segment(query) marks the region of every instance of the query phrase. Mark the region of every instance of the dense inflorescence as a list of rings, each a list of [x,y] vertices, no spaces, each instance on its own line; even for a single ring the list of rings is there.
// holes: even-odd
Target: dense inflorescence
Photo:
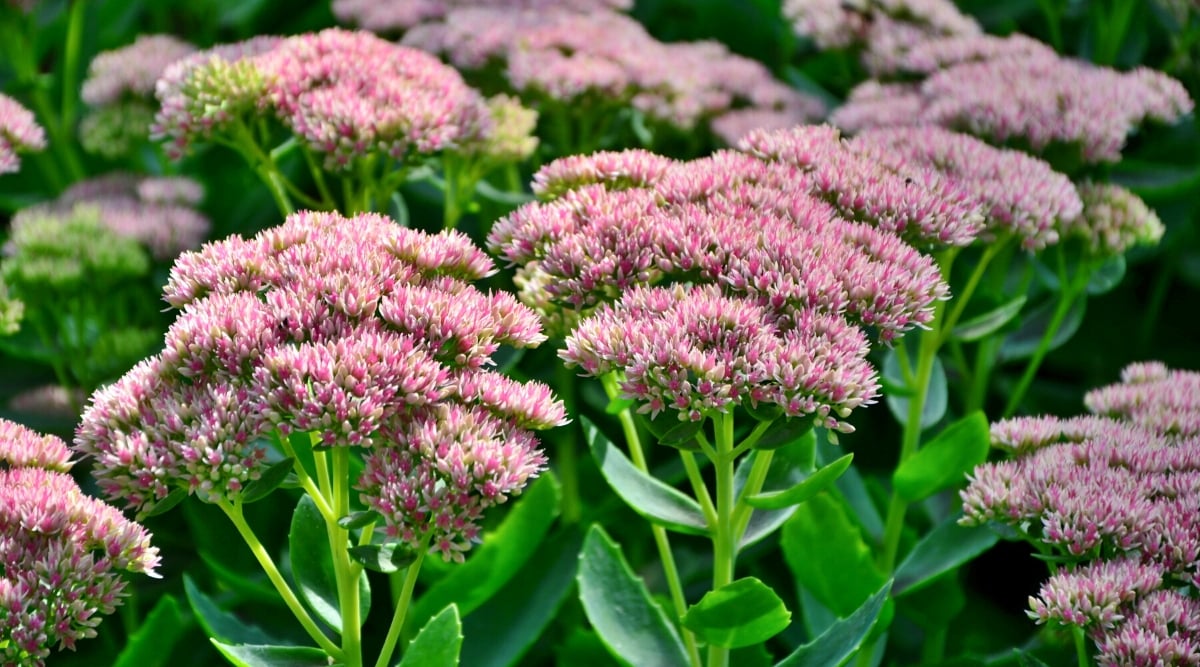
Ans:
[[[478,534],[482,510],[520,492],[547,462],[530,431],[563,423],[563,408],[543,385],[516,383],[486,369],[499,345],[531,346],[544,340],[536,315],[506,293],[484,294],[468,284],[493,272],[492,262],[461,233],[429,234],[406,229],[375,213],[346,218],[337,214],[302,212],[249,240],[234,236],[178,258],[163,295],[181,313],[166,335],[164,350],[94,396],[75,439],[78,449],[96,457],[96,475],[105,494],[146,511],[179,487],[212,503],[236,503],[270,463],[271,440],[307,432],[316,447],[361,447],[366,466],[357,483],[364,503],[384,517],[389,535],[415,547],[432,534],[433,547],[448,558],[459,558]]]
[[[41,667],[56,644],[58,649],[74,649],[79,640],[95,636],[102,617],[112,613],[123,597],[126,584],[118,571],[140,572],[154,577],[159,561],[157,549],[149,544],[149,535],[143,527],[126,519],[115,508],[84,495],[68,472],[73,463],[65,443],[57,437],[41,435],[21,425],[0,418],[0,563],[4,567],[0,585],[0,659],[4,664]]]
[[[1057,570],[1030,601],[1029,616],[1040,623],[1053,622],[1084,628],[1096,643],[1100,665],[1193,664],[1200,659],[1200,608],[1195,601],[1200,582],[1200,524],[1195,511],[1200,494],[1200,373],[1170,370],[1159,362],[1133,364],[1123,371],[1121,383],[1091,391],[1084,401],[1096,415],[1076,418],[1024,417],[993,424],[993,444],[1014,454],[1014,459],[978,466],[963,493],[965,524],[999,523],[1011,526],[1045,552],[1068,557],[1070,565]]]
[[[374,32],[400,32],[425,23],[443,20],[450,13],[458,9],[469,8],[486,8],[510,11],[530,11],[565,10],[587,12],[605,9],[628,10],[633,6],[632,0],[333,0],[332,11],[339,21],[353,24]]]
[[[43,150],[46,146],[45,130],[38,124],[33,114],[15,100],[0,93],[0,174],[19,171],[20,165],[18,153]]]

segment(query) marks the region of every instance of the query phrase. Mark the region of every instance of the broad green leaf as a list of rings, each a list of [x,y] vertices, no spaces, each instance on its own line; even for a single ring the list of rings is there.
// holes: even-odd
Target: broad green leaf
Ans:
[[[935,578],[971,560],[991,547],[1000,539],[994,531],[984,528],[959,526],[957,520],[962,515],[954,515],[938,526],[919,541],[896,570],[895,581],[895,593],[899,596],[918,589]]]
[[[689,664],[679,634],[661,607],[652,600],[642,580],[636,577],[625,560],[617,544],[610,539],[601,527],[593,525],[586,535],[579,563],[577,578],[580,600],[589,621],[613,656],[630,667],[682,667]]]
[[[352,530],[362,528],[375,522],[382,518],[380,514],[372,510],[365,510],[363,511],[353,512],[337,520],[337,524],[342,528],[348,530]]]
[[[1022,322],[1018,330],[1006,337],[999,350],[998,359],[1003,362],[1025,359],[1033,356],[1050,325],[1057,299],[1052,298],[1030,311],[1022,318]],[[1078,297],[1068,311],[1057,331],[1051,337],[1048,350],[1057,349],[1074,335],[1082,324],[1086,310],[1086,300]]]
[[[935,356],[928,388],[925,397],[920,418],[920,428],[924,430],[936,424],[945,414],[948,403],[948,392],[945,371],[940,358]],[[882,373],[888,384],[907,388],[906,395],[885,392],[885,400],[892,414],[902,426],[909,420],[909,406],[917,388],[909,386],[903,375],[898,357],[894,349],[888,351],[885,356]]]
[[[1027,296],[1019,295],[1009,301],[989,311],[973,317],[956,325],[951,332],[950,339],[964,342],[973,342],[993,333],[1010,322],[1016,317],[1027,302]]]
[[[262,645],[236,645],[226,644],[214,639],[209,639],[219,652],[235,667],[331,667],[327,654],[319,648],[292,646]]]
[[[486,603],[464,618],[464,634],[472,639],[463,645],[462,664],[474,667],[510,667],[517,664],[557,614],[567,596],[573,589],[583,535],[576,525],[545,538],[533,556],[509,582]],[[514,609],[523,610],[518,614],[513,614]]]
[[[199,590],[190,576],[184,573],[184,588],[192,610],[207,636],[225,642],[235,644],[273,644],[276,640],[257,627],[220,608],[214,600]]]
[[[844,502],[871,542],[881,543],[884,531],[883,518],[881,514],[881,508],[876,506],[875,501],[862,476],[855,467],[851,466],[836,482],[837,494]],[[830,443],[824,438],[818,438],[817,452],[820,461],[830,461],[842,456],[843,448]]]
[[[809,643],[802,646],[778,663],[775,667],[835,667],[842,664],[859,650],[863,641],[868,637],[873,626],[883,610],[891,588],[891,583],[887,582],[851,614],[842,620],[837,621],[818,637]]]
[[[289,554],[298,594],[311,610],[339,635],[342,629],[342,621],[331,549],[324,519],[309,495],[304,495],[300,499],[293,514],[289,535]],[[366,618],[370,603],[370,591],[365,572],[359,578],[359,606],[360,618]]]
[[[854,454],[847,454],[816,471],[797,484],[786,490],[762,493],[746,498],[746,503],[755,508],[768,509],[779,509],[795,505],[799,505],[834,483],[850,467]]]
[[[399,667],[454,667],[459,664],[459,656],[463,640],[462,627],[457,607],[451,604],[430,620],[419,632],[405,650]]]
[[[756,451],[750,456],[743,457],[735,471],[735,497],[740,497],[754,462],[759,456],[771,456],[771,462],[761,492],[766,493],[785,490],[795,485],[814,469],[815,465],[817,436],[815,430],[810,430],[804,436],[781,448],[768,451]],[[775,510],[754,509],[739,544],[739,548],[744,548],[766,537],[781,527],[794,511],[794,506]]]
[[[678,448],[690,448],[689,444],[695,439],[696,434],[700,432],[704,424],[704,420],[696,421],[692,421],[688,420],[679,422],[675,425],[665,431],[659,438],[659,444],[665,445]]]
[[[986,460],[990,445],[989,426],[986,416],[979,410],[960,419],[947,427],[899,466],[893,475],[893,485],[898,496],[909,503],[928,497],[942,489],[960,482],[976,466]]]
[[[812,431],[814,427],[814,420],[798,418],[796,419],[782,418],[774,421],[754,445],[752,449],[767,450],[778,449],[802,438]]]
[[[878,568],[857,524],[849,516],[844,505],[828,493],[821,493],[799,506],[790,520],[784,525],[781,545],[785,559],[799,583],[810,591],[824,605],[840,616],[847,616],[883,585],[887,578]]]
[[[451,569],[448,574],[422,593],[409,613],[414,625],[422,624],[435,613],[454,603],[462,614],[469,614],[499,591],[542,546],[542,541],[559,512],[560,488],[557,480],[552,473],[546,473],[524,491],[502,523],[495,530],[485,534],[481,544],[473,550],[465,562]]]
[[[289,474],[294,470],[295,458],[288,457],[273,464],[260,474],[259,479],[250,482],[245,488],[242,494],[242,503],[252,503],[264,498],[281,485]]]
[[[406,567],[415,560],[416,555],[411,549],[400,543],[392,542],[384,544],[369,544],[351,547],[347,550],[351,558],[370,570],[383,573],[392,573]]]
[[[133,634],[128,639],[124,648],[114,662],[112,667],[156,667],[167,664],[172,649],[184,633],[191,621],[184,616],[180,603],[174,596],[167,594],[160,598]]]
[[[757,578],[747,577],[735,581],[718,589],[710,591],[698,602],[690,607],[682,620],[684,626],[691,630],[701,639],[709,644],[725,648],[737,648],[762,643],[784,630],[790,623],[791,613],[777,594]]]
[[[189,491],[185,488],[176,488],[170,492],[163,499],[156,502],[151,509],[139,514],[139,519],[142,519],[162,514],[173,508],[185,499],[189,495]]]
[[[1126,273],[1127,263],[1124,255],[1115,255],[1094,268],[1086,288],[1088,295],[1099,295],[1109,292],[1121,282]]]
[[[602,474],[613,489],[634,511],[650,521],[679,532],[700,535],[708,535],[708,529],[699,504],[693,499],[636,468],[596,426],[585,417],[581,417],[581,423],[590,449]]]

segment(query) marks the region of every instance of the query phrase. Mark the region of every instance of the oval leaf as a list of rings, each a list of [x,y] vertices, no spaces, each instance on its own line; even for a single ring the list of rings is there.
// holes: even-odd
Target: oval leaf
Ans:
[[[971,342],[976,341],[996,331],[1014,319],[1020,312],[1027,301],[1026,295],[1019,295],[1011,300],[989,311],[971,318],[955,326],[950,335],[950,339],[964,342]]]
[[[173,508],[185,499],[189,495],[189,491],[185,488],[176,488],[161,500],[156,502],[148,511],[139,514],[139,518],[142,519],[162,514]]]
[[[984,528],[959,526],[957,522],[961,515],[951,517],[920,540],[897,569],[895,577],[895,591],[897,595],[918,590],[941,575],[969,561],[993,546],[1000,538],[995,532]]]
[[[613,489],[634,511],[650,521],[676,531],[696,535],[708,535],[708,528],[698,503],[693,499],[636,468],[596,426],[585,417],[581,417],[582,426],[590,449],[602,474]]]
[[[415,552],[401,544],[395,542],[386,544],[370,544],[357,546],[349,548],[348,552],[351,558],[370,570],[383,573],[391,573],[400,570],[415,561]]]
[[[781,509],[789,506],[801,504],[832,484],[850,467],[854,454],[847,454],[816,471],[799,483],[784,491],[762,493],[746,498],[745,502],[752,507],[764,509]]]
[[[1025,359],[1034,355],[1051,322],[1057,299],[1050,299],[1032,310],[1024,317],[1018,330],[1007,337],[1001,345],[998,356],[1001,362]],[[1082,324],[1086,310],[1086,299],[1078,298],[1071,306],[1058,329],[1051,337],[1048,350],[1057,349],[1074,335]]]
[[[693,631],[697,636],[711,645],[726,648],[737,648],[762,643],[784,630],[790,623],[791,613],[777,594],[757,578],[746,577],[709,592],[697,603],[690,607],[683,619],[684,626]]]
[[[758,456],[771,455],[771,463],[762,487],[762,493],[782,491],[802,481],[815,467],[817,439],[815,430],[810,430],[807,434],[795,441],[778,449],[767,452],[756,452],[751,456],[743,457],[735,471],[735,497],[740,497],[754,462]],[[739,548],[743,548],[760,540],[779,529],[794,511],[794,506],[775,510],[753,509],[745,531],[739,543]]]
[[[244,489],[242,495],[242,502],[246,504],[255,502],[264,498],[281,485],[293,470],[295,459],[290,456],[278,462],[273,464],[260,474],[259,479],[252,481]]]
[[[377,521],[382,517],[379,513],[372,510],[365,510],[352,513],[346,516],[339,518],[337,522],[340,527],[347,530],[352,530],[365,527]]]
[[[600,527],[593,525],[586,536],[580,558],[577,578],[579,597],[589,621],[613,656],[624,664],[636,667],[683,667],[689,663],[679,635],[660,606],[652,600],[642,580],[635,576],[617,546]]]
[[[841,664],[858,651],[862,643],[867,637],[885,605],[892,583],[888,582],[845,619],[833,623],[829,628],[813,641],[800,647],[776,665],[776,667],[825,667]]]
[[[340,635],[342,627],[338,594],[328,534],[323,516],[307,494],[300,498],[293,515],[289,535],[289,554],[299,596],[319,618]],[[360,618],[366,618],[370,603],[370,591],[365,572],[359,578]]]
[[[940,358],[934,357],[933,366],[920,418],[920,428],[923,430],[936,424],[945,414],[948,403],[948,392],[945,371]],[[906,424],[909,418],[909,408],[914,389],[905,382],[895,350],[888,350],[883,365],[883,375],[892,386],[906,387],[905,396],[894,392],[885,394],[885,400],[892,414],[901,425]]]
[[[457,607],[451,604],[430,620],[419,632],[405,650],[399,667],[455,667],[459,662],[459,656],[463,640],[461,621]]]
[[[1086,288],[1088,295],[1099,295],[1109,292],[1118,285],[1125,276],[1127,267],[1125,255],[1115,255],[1094,268]]]
[[[976,411],[950,425],[900,465],[893,475],[894,488],[899,497],[908,502],[924,499],[942,489],[962,481],[967,474],[986,459],[990,444],[989,426],[986,416],[980,411]]]
[[[659,439],[660,444],[676,447],[683,445],[693,440],[695,436],[701,429],[703,425],[703,420],[695,421],[686,420],[678,423],[665,431]]]
[[[839,616],[849,615],[889,579],[879,570],[858,526],[837,498],[828,493],[821,493],[799,506],[790,520],[784,525],[781,545],[786,561],[799,583],[812,593],[816,599]]]
[[[811,419],[795,419],[785,418],[776,421],[770,425],[757,442],[753,445],[753,449],[766,450],[777,449],[785,446],[802,438],[814,428],[815,422]]]
[[[257,645],[233,645],[225,644],[215,639],[209,639],[219,652],[235,667],[328,667],[329,659],[325,652],[316,648],[292,646]]]
[[[216,602],[199,590],[190,576],[184,573],[184,588],[191,608],[207,636],[222,641],[235,644],[272,644],[275,640],[257,627],[220,608]]]
[[[124,648],[112,664],[112,667],[155,667],[168,664],[170,658],[171,650],[183,634],[190,622],[183,615],[181,606],[175,597],[169,594],[163,596],[141,622],[137,630],[128,639]]]

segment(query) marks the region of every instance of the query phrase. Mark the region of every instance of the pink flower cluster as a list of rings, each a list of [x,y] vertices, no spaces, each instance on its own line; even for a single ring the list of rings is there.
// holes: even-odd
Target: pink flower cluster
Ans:
[[[159,560],[157,549],[149,544],[149,535],[141,525],[128,520],[114,508],[84,495],[68,472],[73,462],[65,443],[54,436],[44,436],[13,422],[0,419],[0,559],[4,574],[0,581],[0,659],[7,665],[43,666],[53,647],[74,649],[78,640],[93,637],[103,616],[112,613],[121,601],[126,584],[117,570],[144,573],[154,577]]]
[[[18,171],[20,167],[19,152],[40,151],[46,147],[45,131],[37,122],[33,114],[15,100],[0,93],[0,174]]]
[[[1118,185],[1086,182],[1079,185],[1079,192],[1084,206],[1082,215],[1064,228],[1064,235],[1081,239],[1090,253],[1101,256],[1108,255],[1118,255],[1137,245],[1156,245],[1165,232],[1165,227],[1155,212],[1136,194]]]
[[[544,340],[535,314],[506,293],[484,294],[468,284],[493,272],[492,262],[461,233],[431,235],[401,227],[376,213],[345,218],[337,214],[302,212],[249,240],[234,236],[178,258],[163,295],[181,313],[166,335],[164,350],[93,396],[76,436],[77,448],[96,457],[96,475],[104,492],[144,511],[180,487],[210,502],[235,502],[266,467],[270,438],[307,431],[318,447],[362,446],[367,466],[357,484],[365,504],[385,517],[388,534],[415,547],[432,530],[435,547],[447,558],[459,558],[478,534],[481,511],[518,493],[547,462],[530,431],[564,423],[563,407],[542,384],[518,384],[486,369],[498,345],[531,346]]]
[[[1159,362],[1134,364],[1123,371],[1123,382],[1091,392],[1085,400],[1089,408],[1100,415],[1067,419],[1040,417],[1011,419],[992,426],[993,444],[1014,453],[1015,459],[978,466],[962,494],[965,524],[1003,523],[1017,528],[1025,537],[1075,559],[1076,564],[1054,574],[1031,601],[1030,617],[1042,623],[1051,621],[1084,627],[1097,644],[1100,664],[1194,664],[1200,660],[1200,603],[1195,602],[1200,583],[1200,519],[1195,511],[1200,495],[1200,372],[1171,371]]]
[[[760,63],[733,54],[717,42],[663,43],[655,39],[634,19],[611,10],[574,11],[565,7],[521,9],[477,6],[449,11],[441,22],[424,24],[406,33],[403,43],[441,54],[460,70],[477,71],[498,65],[508,85],[525,99],[547,99],[569,106],[633,107],[659,123],[686,130],[712,122],[711,128],[730,145],[755,126],[784,127],[822,117],[825,109],[819,101],[776,81]]]
[[[428,54],[383,40],[369,33],[331,29],[287,38],[259,38],[197,54],[171,66],[159,82],[157,94],[163,106],[156,120],[156,133],[172,138],[175,150],[243,118],[276,117],[312,149],[325,155],[326,168],[345,169],[357,158],[379,152],[401,161],[415,154],[427,155],[447,150],[459,150],[487,140],[494,123],[484,98],[465,83],[458,73]]]
[[[628,10],[633,6],[632,0],[332,0],[332,10],[335,17],[341,22],[354,24],[364,29],[376,32],[401,32],[425,23],[443,20],[447,15],[455,10],[476,7],[510,11],[531,11],[564,10],[579,12],[587,12],[605,9]]]
[[[185,177],[139,177],[129,174],[115,173],[78,182],[66,190],[55,201],[23,209],[13,219],[13,228],[19,228],[25,220],[49,217],[68,218],[86,208],[103,226],[120,236],[132,239],[147,247],[157,261],[169,261],[184,251],[199,247],[209,232],[211,222],[194,208],[204,196],[201,184]]]
[[[152,97],[158,80],[169,65],[195,52],[196,48],[172,35],[139,35],[133,43],[121,48],[100,53],[92,61],[81,91],[81,100],[94,107],[113,105],[127,98],[143,99]]]
[[[563,357],[589,374],[625,371],[624,392],[644,401],[644,411],[678,410],[683,418],[699,419],[706,410],[725,410],[744,401],[778,404],[790,415],[814,414],[821,424],[846,429],[838,419],[873,399],[879,386],[866,361],[867,341],[860,326],[887,342],[931,319],[933,301],[947,297],[947,288],[933,262],[893,234],[840,217],[832,206],[813,196],[807,175],[787,161],[765,161],[745,153],[726,151],[684,163],[639,150],[565,158],[545,166],[535,177],[535,192],[552,200],[527,204],[493,226],[488,247],[519,267],[517,276],[522,298],[564,333],[574,328]]]
[[[882,84],[874,80],[858,85],[831,118],[834,123],[850,131],[889,125],[933,124],[970,133],[996,143],[1019,143],[1040,152],[1055,144],[1076,147],[1085,163],[1118,161],[1128,135],[1147,119],[1169,124],[1193,109],[1193,103],[1181,83],[1159,72],[1142,67],[1126,73],[1063,57],[1023,36],[999,38],[987,34],[926,43],[896,64],[895,69],[929,75],[917,83]]]

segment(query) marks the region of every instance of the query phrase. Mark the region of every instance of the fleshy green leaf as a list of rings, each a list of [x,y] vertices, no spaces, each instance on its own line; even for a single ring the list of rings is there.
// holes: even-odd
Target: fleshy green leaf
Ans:
[[[1030,311],[1022,318],[1022,322],[1018,330],[1006,337],[999,350],[998,359],[1003,362],[1026,359],[1033,356],[1050,324],[1057,299],[1050,299]],[[1057,331],[1052,335],[1048,349],[1052,351],[1062,345],[1077,332],[1083,321],[1086,310],[1086,299],[1078,298],[1071,306]]]
[[[330,663],[325,652],[317,648],[293,646],[259,645],[232,645],[223,643],[215,639],[209,639],[219,652],[235,667],[329,667]]]
[[[296,459],[289,457],[273,464],[260,474],[259,479],[250,482],[245,488],[242,494],[242,500],[244,504],[252,503],[264,498],[281,485],[292,470]]]
[[[580,559],[577,580],[581,602],[589,621],[611,653],[623,663],[635,667],[684,667],[688,662],[681,639],[661,607],[652,600],[642,580],[636,577],[625,560],[617,544],[610,539],[601,527],[593,525],[587,533]]]
[[[377,521],[382,517],[379,513],[372,510],[365,510],[352,513],[337,520],[337,524],[342,528],[348,530],[352,530],[362,528]]]
[[[300,498],[293,515],[289,535],[289,555],[299,595],[314,613],[339,634],[343,630],[333,562],[325,521],[313,501],[307,494]],[[365,572],[359,578],[360,618],[366,618],[370,603],[370,591]]]
[[[1115,255],[1094,268],[1087,285],[1086,290],[1089,295],[1099,295],[1109,292],[1121,282],[1126,273],[1127,263],[1124,255]]]
[[[762,493],[746,498],[746,503],[755,508],[768,509],[779,509],[794,505],[799,505],[834,483],[850,466],[853,458],[853,454],[847,454],[816,471],[797,484],[786,490]]]
[[[795,419],[785,418],[779,419],[772,423],[754,445],[752,449],[767,450],[778,449],[802,438],[813,430],[815,422],[811,419]]]
[[[918,542],[897,569],[895,577],[895,593],[900,595],[917,590],[937,577],[969,561],[993,546],[1000,539],[996,533],[984,528],[959,526],[957,520],[962,515],[955,515],[946,520]]]
[[[700,431],[703,425],[703,420],[697,421],[692,421],[688,420],[679,422],[675,425],[665,431],[659,439],[659,444],[675,447],[679,447],[692,441]]]
[[[509,582],[486,603],[464,618],[464,634],[472,639],[463,646],[462,663],[474,667],[510,667],[517,664],[556,615],[564,600],[573,589],[583,534],[576,525],[543,540],[533,556]],[[518,614],[512,614],[514,609],[523,610]]]
[[[1027,301],[1026,295],[1019,295],[1011,300],[989,311],[973,317],[956,325],[951,332],[951,339],[963,342],[973,342],[993,333],[1011,321],[1018,315]]]
[[[751,456],[743,457],[735,472],[735,497],[739,497],[757,457],[770,455],[772,459],[762,487],[762,493],[782,491],[795,485],[814,469],[816,454],[816,432],[812,429],[801,438],[776,450],[755,452]],[[745,532],[739,544],[742,549],[764,538],[780,528],[795,510],[794,506],[775,510],[753,509]]]
[[[648,520],[678,532],[700,535],[708,535],[707,526],[698,503],[693,499],[636,468],[596,426],[585,417],[581,417],[582,426],[590,449],[602,474],[616,493],[636,512]]]
[[[757,578],[747,577],[708,592],[699,602],[689,608],[683,619],[683,625],[709,644],[725,648],[737,648],[761,643],[776,635],[790,624],[791,613],[777,594]]]
[[[399,667],[454,667],[459,664],[459,656],[463,640],[462,627],[457,607],[451,604],[430,620],[419,632],[405,650]]]
[[[776,665],[776,667],[837,667],[858,651],[862,643],[869,635],[872,627],[881,614],[889,595],[891,585],[889,581],[847,617],[836,622],[813,641],[800,647]]]
[[[810,591],[824,605],[840,616],[849,615],[888,580],[878,568],[860,530],[839,500],[828,493],[820,493],[799,506],[790,520],[784,525],[781,545],[787,562],[798,582]]]
[[[351,558],[370,570],[383,573],[392,573],[406,567],[415,560],[416,555],[411,549],[399,543],[392,542],[385,544],[369,544],[351,547],[347,550]]]
[[[185,488],[176,488],[170,492],[161,500],[156,502],[151,509],[138,515],[142,519],[162,514],[173,508],[181,502],[189,495],[189,491]]]
[[[184,588],[191,607],[196,618],[204,629],[207,636],[224,642],[236,644],[270,644],[275,642],[274,638],[268,635],[259,628],[220,608],[214,600],[199,590],[190,576],[184,573]]]
[[[481,544],[475,548],[464,563],[455,567],[445,576],[423,593],[409,613],[414,624],[422,624],[436,612],[454,602],[462,614],[469,614],[489,599],[507,583],[542,545],[542,541],[559,512],[560,488],[556,478],[550,473],[546,473],[524,491],[502,523],[495,530],[485,534]]]
[[[897,354],[894,349],[888,351],[885,357],[882,373],[887,382],[887,386],[905,387],[904,396],[894,392],[889,393],[885,391],[885,400],[892,414],[902,426],[909,420],[909,409],[911,398],[915,390],[905,380]],[[920,428],[924,430],[936,424],[945,414],[948,403],[948,392],[945,371],[940,358],[935,357],[929,383],[920,418]]]
[[[129,638],[124,648],[114,662],[112,667],[156,667],[167,664],[172,649],[184,633],[188,622],[182,612],[181,606],[174,596],[168,594],[161,597],[133,634]]]
[[[986,459],[990,444],[989,427],[986,416],[980,411],[976,411],[951,424],[898,467],[893,476],[894,488],[899,497],[908,502],[913,502],[925,498],[942,489],[964,480],[965,475]]]

